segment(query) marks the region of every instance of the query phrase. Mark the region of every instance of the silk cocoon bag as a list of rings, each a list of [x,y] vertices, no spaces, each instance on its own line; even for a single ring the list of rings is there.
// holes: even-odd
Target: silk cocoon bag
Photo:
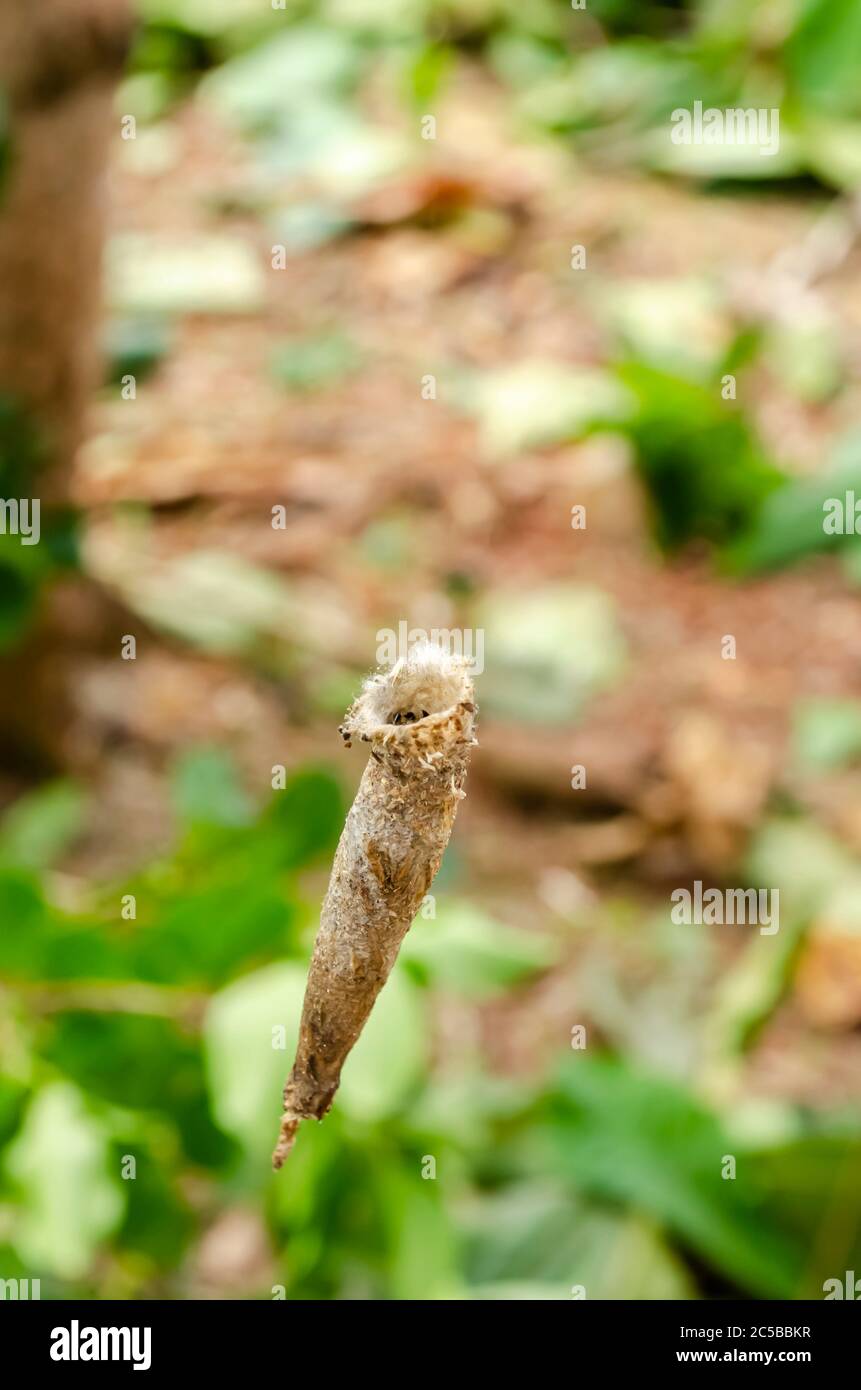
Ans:
[[[356,740],[370,745],[370,756],[338,844],[309,971],[295,1061],[284,1091],[284,1114],[272,1164],[279,1168],[292,1147],[300,1121],[307,1118],[322,1119],[331,1107],[345,1061],[361,1033],[378,994],[390,974],[403,939],[439,867],[464,789],[477,709],[467,661],[430,642],[414,646],[388,673],[369,677],[339,730],[348,748]]]

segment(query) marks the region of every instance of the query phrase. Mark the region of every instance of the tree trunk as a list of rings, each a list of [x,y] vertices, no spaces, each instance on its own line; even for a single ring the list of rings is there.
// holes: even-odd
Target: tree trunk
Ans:
[[[42,556],[53,553],[51,537],[62,532],[63,505],[70,503],[73,455],[84,434],[86,407],[99,374],[98,329],[108,144],[120,131],[111,103],[132,35],[131,11],[124,0],[0,0],[0,137],[5,148],[0,189],[0,505],[3,509],[0,569],[0,709],[0,762],[16,776],[35,776],[66,762],[76,739],[70,727],[69,655],[100,631],[111,608],[83,579],[47,586],[40,577]],[[36,505],[40,506],[40,542],[34,550],[18,549],[24,531],[7,522],[7,506]]]
[[[0,391],[8,408],[24,411],[34,426],[45,467],[38,482],[43,503],[66,499],[72,456],[83,434],[86,403],[98,372],[97,324],[105,214],[105,175],[108,141],[119,130],[112,111],[113,91],[129,45],[132,24],[125,0],[4,0],[0,8],[0,88],[6,104],[7,167],[0,194]]]

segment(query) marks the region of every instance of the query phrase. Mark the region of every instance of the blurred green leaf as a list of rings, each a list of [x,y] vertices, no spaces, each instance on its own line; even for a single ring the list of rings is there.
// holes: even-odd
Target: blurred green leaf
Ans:
[[[37,978],[44,961],[46,937],[50,926],[49,913],[36,880],[24,871],[1,868],[0,873],[0,920],[4,925],[0,935],[0,974],[14,977]]]
[[[418,111],[424,112],[438,96],[455,60],[455,51],[449,47],[441,44],[426,44],[409,60],[406,71],[406,89],[411,101]]]
[[[402,1161],[377,1174],[380,1208],[386,1223],[390,1251],[387,1276],[390,1297],[402,1300],[454,1299],[461,1294],[462,1280],[458,1267],[458,1247],[447,1209],[439,1192],[439,1178],[423,1178],[418,1160],[411,1169]]]
[[[726,1084],[736,1080],[736,1067],[741,1056],[777,1007],[790,983],[791,975],[808,923],[801,913],[788,913],[784,911],[781,916],[779,933],[773,937],[756,936],[747,942],[740,955],[719,979],[703,1024],[703,1069],[709,1085],[719,1093]]]
[[[861,185],[861,124],[857,119],[847,120],[829,115],[820,116],[806,110],[804,114],[803,133],[806,161],[811,171],[825,183],[851,194]]]
[[[346,811],[339,782],[328,769],[306,766],[291,774],[282,790],[276,792],[261,820],[260,828],[270,842],[277,855],[277,863],[284,868],[297,868],[320,859],[335,847],[343,827]]]
[[[78,535],[75,514],[69,509],[59,507],[45,508],[40,511],[38,544],[24,543],[22,536],[11,532],[0,534],[0,649],[12,646],[26,635],[29,624],[38,617],[43,586],[64,571],[75,567],[78,559]],[[8,476],[5,496],[28,500],[33,491],[36,474],[32,473],[25,485],[16,487],[14,483],[25,481]],[[36,515],[32,512],[21,520],[36,535]],[[0,460],[4,443],[0,439]],[[0,465],[0,482],[4,472]]]
[[[153,925],[140,925],[130,944],[130,958],[136,975],[143,980],[167,984],[182,983],[221,984],[242,964],[257,957],[283,952],[290,943],[290,933],[295,920],[295,908],[272,881],[254,879],[223,882],[215,881],[194,889],[188,888],[163,907]]]
[[[758,1295],[782,1298],[821,1297],[822,1280],[837,1268],[852,1267],[861,1254],[861,1132],[855,1124],[829,1133],[824,1123],[817,1132],[763,1146],[724,1125],[676,1084],[632,1069],[613,1059],[581,1057],[563,1067],[555,1100],[550,1102],[551,1131],[561,1169],[582,1192],[627,1203],[660,1219],[689,1248],[744,1289]],[[832,1225],[822,1205],[825,1192],[832,1192],[833,1212],[840,1211],[840,1222]],[[728,1155],[736,1159],[736,1177],[724,1180],[721,1171]]]
[[[81,1093],[69,1083],[57,1082],[44,1087],[30,1104],[21,1130],[6,1154],[5,1167],[23,1195],[14,1230],[14,1244],[24,1261],[71,1279],[85,1274],[102,1240],[117,1228],[124,1212],[124,1197],[117,1180],[108,1175],[110,1148],[107,1127],[91,1114]]]
[[[827,110],[861,115],[861,95],[859,91],[858,74],[861,69],[861,11],[854,0],[806,0],[801,20],[787,41],[784,52],[788,72],[802,101]]]
[[[86,795],[70,781],[58,781],[49,783],[18,799],[0,822],[0,863],[27,869],[41,869],[51,866],[71,844],[81,829],[87,804]]]
[[[205,36],[220,35],[243,20],[253,19],[259,16],[259,6],[256,0],[138,0],[138,7],[143,17],[149,22],[162,21],[181,26],[189,32]]]
[[[56,981],[136,981],[168,985],[218,986],[240,967],[255,960],[296,950],[299,903],[286,875],[331,852],[340,832],[344,813],[340,788],[329,772],[307,766],[291,775],[260,816],[250,824],[224,824],[248,808],[234,799],[235,788],[225,778],[228,766],[209,762],[186,766],[185,778],[216,778],[208,788],[186,782],[183,795],[212,819],[196,822],[174,858],[155,867],[111,896],[108,920],[80,920],[52,909],[45,901],[36,879],[20,870],[0,867],[0,914],[11,926],[0,935],[0,970],[18,979]],[[120,917],[120,902],[130,892],[136,898],[140,917],[128,922]]]
[[[638,404],[622,428],[634,444],[639,472],[651,498],[655,532],[662,547],[674,548],[696,536],[722,544],[732,540],[758,516],[772,493],[785,481],[783,475],[765,458],[744,415],[733,402],[722,400],[719,383],[704,385],[638,362],[622,364],[618,376]]]
[[[804,401],[821,402],[833,396],[841,386],[845,375],[841,351],[838,325],[827,318],[808,320],[796,315],[791,323],[772,327],[764,339],[764,356],[768,365],[785,387],[795,396]]]
[[[822,906],[837,885],[857,874],[857,864],[851,850],[832,837],[820,825],[801,818],[787,818],[767,820],[755,834],[747,856],[747,869],[753,881],[777,887],[784,901],[782,906],[789,905],[793,913],[808,917]]]
[[[842,1276],[844,1269],[857,1269],[861,1260],[861,1138],[856,1125],[844,1133],[812,1133],[778,1146],[757,1148],[741,1161],[754,1172],[770,1219],[796,1239],[799,1251],[793,1297],[822,1298],[825,1279]]]
[[[186,822],[233,826],[247,825],[253,817],[253,805],[241,785],[232,760],[225,751],[215,746],[190,749],[181,754],[174,767],[172,781],[173,799],[180,817]]]
[[[850,698],[820,698],[807,700],[796,706],[793,736],[793,755],[802,766],[821,772],[825,772],[847,766],[861,759],[861,701]]]
[[[217,994],[210,1004],[204,1030],[205,1050],[213,1103],[219,1122],[259,1159],[274,1146],[282,1089],[294,1058],[307,977],[307,967],[296,964],[273,965],[244,977]],[[345,1065],[339,1095],[339,1112],[369,1123],[392,1113],[422,1073],[424,1029],[419,992],[396,970],[380,994],[368,1023]]]
[[[819,551],[856,543],[857,539],[849,528],[855,524],[849,494],[861,500],[861,434],[852,431],[838,446],[832,465],[820,474],[786,484],[767,498],[747,529],[727,551],[727,561],[733,571],[742,574],[755,574],[797,562]],[[825,521],[830,512],[829,499],[838,500],[845,511],[846,534],[831,534],[825,530]]]
[[[0,539],[0,614],[0,650],[15,643],[24,633],[28,623],[34,614],[37,600],[37,588],[35,583],[29,582],[15,562],[15,556],[7,536]]]
[[[40,1052],[89,1094],[124,1109],[159,1113],[174,1125],[189,1159],[205,1166],[221,1166],[231,1155],[231,1145],[213,1123],[207,1096],[201,1052],[196,1040],[184,1034],[176,1024],[163,1017],[130,1013],[103,1014],[72,1010],[55,1015],[44,1027]]]
[[[626,393],[608,372],[592,368],[576,368],[548,360],[529,360],[462,378],[456,389],[461,407],[478,418],[480,446],[491,456],[513,454],[523,449],[561,442],[581,435],[598,419],[604,421],[618,419],[624,415],[627,399]]]
[[[107,327],[105,349],[108,364],[107,379],[111,385],[120,385],[127,374],[135,377],[136,381],[145,380],[156,368],[170,349],[170,336],[163,321],[157,318],[115,318]]]
[[[586,1194],[627,1203],[661,1221],[699,1255],[745,1288],[764,1297],[787,1298],[796,1295],[803,1273],[805,1251],[767,1214],[762,1188],[752,1186],[740,1157],[742,1172],[736,1181],[721,1179],[723,1156],[739,1153],[717,1120],[675,1083],[631,1070],[618,1061],[583,1057],[567,1064],[561,1073],[555,1101],[549,1103],[558,1170]]]
[[[587,1299],[683,1299],[695,1296],[692,1281],[681,1261],[647,1221],[585,1200],[551,1181],[515,1183],[467,1208],[465,1224],[467,1233],[466,1268],[476,1298],[522,1297],[509,1289],[532,1289],[534,1299],[571,1299],[573,1286],[582,1285]]]
[[[328,203],[320,201],[292,203],[276,212],[272,219],[272,229],[276,244],[283,245],[288,252],[300,253],[317,248],[337,239],[349,232],[355,224],[349,216]]]
[[[624,670],[626,650],[611,598],[602,592],[586,586],[558,583],[530,590],[489,592],[475,607],[474,624],[485,632],[486,668],[481,678],[483,707],[496,716],[531,723],[563,724],[576,722],[590,698],[614,685]]]
[[[431,984],[470,997],[492,996],[545,969],[554,962],[558,953],[554,943],[546,936],[504,925],[469,902],[447,902],[439,906],[437,920],[424,922],[420,917],[416,919],[401,948],[401,958],[406,962],[418,966]]]
[[[128,1202],[124,1219],[116,1235],[116,1244],[124,1251],[144,1256],[161,1270],[169,1271],[178,1265],[195,1230],[194,1214],[167,1177],[159,1157],[135,1136],[114,1144],[114,1161],[118,1172],[122,1173],[125,1159],[130,1156],[135,1159],[135,1175],[123,1182]]]
[[[622,278],[611,281],[598,292],[597,303],[627,354],[655,365],[690,371],[697,362],[704,371],[712,367],[726,342],[729,327],[718,290],[707,278],[690,276],[661,279],[651,276],[647,278]]]
[[[276,130],[288,118],[315,107],[338,106],[351,94],[360,71],[361,53],[353,37],[343,28],[306,23],[293,25],[266,42],[225,62],[204,80],[201,90],[202,98],[220,114],[251,133]]]
[[[297,963],[273,964],[241,978],[215,995],[208,1007],[203,1033],[209,1091],[215,1116],[222,1128],[236,1138],[257,1162],[264,1162],[275,1142],[280,1111],[280,1097],[293,1059],[305,987],[306,969]]]
[[[261,263],[247,242],[233,235],[220,234],[198,235],[192,239],[157,237],[135,233],[127,233],[113,237],[107,249],[108,298],[115,311],[129,317],[193,314],[247,314],[259,311],[264,300],[264,276]]]
[[[419,544],[420,528],[409,514],[394,514],[376,517],[364,530],[359,539],[358,548],[362,561],[367,565],[395,575],[402,571],[415,554]]]
[[[85,1090],[113,1104],[130,1109],[165,1108],[168,1112],[175,1098],[191,1095],[200,1091],[200,1061],[193,1041],[184,1037],[171,1021],[163,1017],[131,1013],[103,1014],[86,1011],[67,1011],[56,1015],[46,1022],[41,1051],[44,1057],[63,1070]],[[147,1066],[139,1065],[144,1058]]]
[[[861,538],[856,538],[854,543],[847,544],[843,552],[842,563],[845,576],[849,583],[856,586],[861,586]]]
[[[457,1069],[433,1076],[431,1085],[421,1091],[409,1108],[408,1121],[410,1132],[420,1135],[422,1144],[432,1146],[449,1142],[475,1157],[480,1156],[483,1167],[487,1153],[497,1151],[497,1129],[520,1117],[534,1096],[534,1081],[489,1074],[483,1069],[478,1058],[472,1056]]]
[[[24,1083],[16,1078],[0,1074],[0,1148],[10,1139],[17,1129],[23,1112],[28,1089]]]
[[[511,87],[528,92],[555,78],[561,86],[564,80],[569,84],[569,103],[566,110],[570,112],[577,98],[570,90],[570,57],[560,45],[542,40],[516,29],[507,29],[491,35],[485,51],[486,59],[496,75]]]
[[[344,1066],[339,1093],[339,1103],[344,1114],[364,1123],[380,1121],[394,1114],[423,1076],[426,1062],[426,1033],[425,1004],[419,991],[401,968],[396,966],[377,998],[369,1019]]]

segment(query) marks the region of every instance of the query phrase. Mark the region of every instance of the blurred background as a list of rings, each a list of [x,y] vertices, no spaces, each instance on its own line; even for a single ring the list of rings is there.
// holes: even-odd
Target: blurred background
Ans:
[[[121,3],[56,0],[34,16],[11,4],[0,28],[0,87],[6,86],[0,219],[0,462],[4,497],[42,498],[40,545],[0,535],[0,1278],[41,1278],[43,1298],[481,1299],[815,1297],[861,1261],[861,539],[823,530],[823,503],[861,495],[861,13],[854,1],[561,1],[139,0],[130,48]],[[281,1175],[269,1168],[314,932],[334,846],[365,757],[342,749],[336,728],[386,630],[401,624],[483,633],[479,744],[451,847],[322,1126],[307,1126]],[[669,893],[693,884],[779,889],[780,931],[674,924]],[[780,109],[780,150],[671,142],[671,113],[694,105]]]

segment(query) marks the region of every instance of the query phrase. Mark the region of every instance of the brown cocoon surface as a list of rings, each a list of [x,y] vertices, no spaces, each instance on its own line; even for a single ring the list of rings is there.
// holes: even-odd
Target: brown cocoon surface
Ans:
[[[347,714],[340,731],[348,747],[356,739],[370,744],[371,754],[338,845],[309,972],[295,1062],[284,1091],[284,1113],[273,1165],[280,1168],[292,1145],[301,1119],[322,1119],[331,1107],[343,1067],[393,966],[402,941],[438,869],[464,789],[476,709],[466,661],[428,643],[415,647],[386,674],[371,677]]]

